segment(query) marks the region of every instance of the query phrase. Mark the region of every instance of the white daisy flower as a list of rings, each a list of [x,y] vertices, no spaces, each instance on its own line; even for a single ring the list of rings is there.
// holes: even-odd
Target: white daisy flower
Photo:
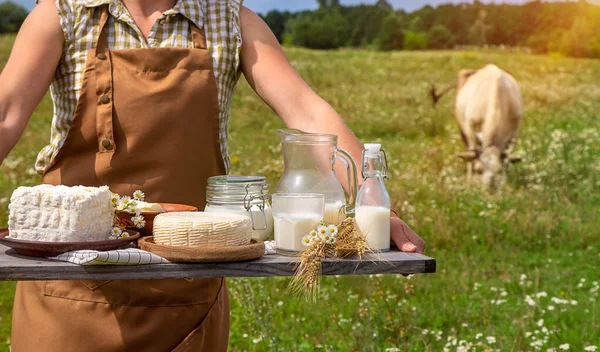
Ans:
[[[142,215],[137,215],[131,218],[131,219],[134,224],[136,228],[143,228],[146,224],[146,222]]]
[[[319,235],[317,231],[318,230],[311,230],[309,236],[314,239],[315,239],[319,237]]]
[[[111,194],[111,199],[112,203],[116,205],[119,202],[120,198],[118,194],[114,193]]]
[[[302,237],[302,242],[303,246],[309,246],[313,243],[312,241],[312,237],[309,235]]]
[[[117,204],[118,209],[120,210],[124,210],[128,208],[132,203],[133,202],[131,198],[127,196],[123,196],[125,197],[120,198]]]
[[[328,232],[326,227],[321,225],[317,228],[317,232],[320,238],[324,239],[324,237]]]
[[[337,235],[338,231],[338,229],[336,225],[329,225],[327,228],[327,233],[333,237],[335,237]]]
[[[129,238],[130,236],[128,232],[123,232],[121,236],[119,237],[124,239],[126,238]]]
[[[567,343],[563,344],[562,343],[559,347],[559,349],[564,350],[568,350],[570,349],[570,345]]]
[[[145,194],[140,190],[136,190],[133,194],[133,199],[137,201],[144,201],[145,198]]]
[[[597,346],[593,345],[589,345],[591,346],[587,346],[583,349],[586,351],[593,352],[597,351]]]
[[[117,237],[121,236],[122,232],[121,228],[117,227],[113,227],[111,231],[111,236],[113,237]]]
[[[333,242],[331,242],[333,238],[328,234],[326,234],[322,236],[322,240],[329,244],[331,243]]]
[[[488,343],[488,344],[492,344],[496,343],[496,338],[493,336],[487,336],[486,339]]]

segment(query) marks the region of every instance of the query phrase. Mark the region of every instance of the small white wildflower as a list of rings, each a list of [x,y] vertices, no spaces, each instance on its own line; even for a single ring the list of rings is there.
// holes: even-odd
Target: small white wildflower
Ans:
[[[125,239],[130,237],[129,233],[127,232],[123,232],[120,237],[121,238]]]
[[[145,198],[145,194],[140,190],[136,190],[133,194],[133,199],[137,201],[144,201]]]
[[[536,347],[537,350],[538,348],[543,346],[544,342],[543,340],[537,340],[532,342],[531,341],[530,346],[535,347]]]
[[[478,333],[475,335],[475,339],[477,340],[480,339],[483,335],[484,334]]]
[[[538,320],[537,324],[540,328],[541,327],[544,325],[544,319],[540,319],[541,320]]]
[[[533,333],[531,332],[526,332],[525,335],[526,338],[530,338],[528,337],[532,336]]]
[[[486,339],[488,343],[488,344],[492,344],[496,343],[496,338],[493,336],[487,336]]]
[[[468,327],[468,324],[466,323],[462,323],[462,327]]]
[[[263,335],[259,336],[259,337],[252,340],[253,343],[256,344],[257,344],[263,340],[264,336]]]
[[[310,230],[309,236],[313,238],[314,239],[318,238],[319,236],[318,232],[316,231],[318,230],[312,230],[311,232]]]
[[[338,231],[338,227],[335,225],[331,225],[327,226],[327,232],[328,232],[330,236],[335,237],[337,235]]]
[[[552,311],[556,308],[554,306],[550,305],[546,308],[550,311]]]
[[[427,335],[429,332],[429,330],[427,329],[423,329],[422,332],[423,335]]]
[[[536,293],[536,297],[538,298],[543,297],[547,297],[547,292],[543,291],[542,292]]]
[[[570,303],[566,300],[554,297],[552,297],[551,300],[553,303],[558,304],[567,304]]]
[[[576,305],[579,303],[575,300],[571,300],[570,303],[572,305]]]
[[[509,294],[505,291],[502,291],[500,294],[500,296],[504,297],[508,295]]]
[[[117,237],[121,236],[122,232],[121,228],[117,227],[113,227],[111,231],[111,236],[119,238]]]
[[[133,223],[136,228],[143,228],[146,224],[146,222],[142,215],[137,215],[131,218],[131,219]]]
[[[310,246],[313,242],[313,240],[311,236],[309,235],[302,237],[302,243],[304,247]]]
[[[559,349],[564,350],[568,350],[570,349],[570,345],[567,343],[561,345],[560,344]]]
[[[244,338],[248,338],[248,334],[246,333],[245,333],[241,336]]]
[[[400,352],[401,350],[399,348],[395,347],[390,347],[392,348],[386,348],[385,352]]]
[[[526,303],[530,306],[535,306],[536,304],[536,302],[528,295],[526,295],[525,299]]]
[[[586,346],[584,349],[584,351],[594,352],[597,351],[597,346],[593,345],[589,345],[591,346]]]
[[[120,199],[119,195],[115,193],[112,193],[111,196],[111,200],[113,204],[113,205],[117,205]]]
[[[327,228],[324,226],[320,226],[317,228],[317,232],[320,238],[325,239],[323,238],[327,233]]]
[[[281,307],[282,305],[283,307],[284,302],[282,301],[278,301],[277,306]]]

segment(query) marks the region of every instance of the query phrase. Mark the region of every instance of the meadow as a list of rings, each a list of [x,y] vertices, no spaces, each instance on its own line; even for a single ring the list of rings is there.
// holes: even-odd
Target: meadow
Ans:
[[[387,185],[399,215],[429,243],[425,253],[437,259],[436,275],[324,277],[318,301],[313,304],[286,294],[289,278],[230,279],[232,301],[230,351],[594,351],[600,347],[600,127],[600,61],[496,52],[378,52],[351,50],[325,52],[286,47],[292,64],[314,89],[338,111],[362,142],[382,142],[390,160],[391,177]],[[465,169],[455,154],[463,148],[452,114],[452,98],[446,96],[434,110],[427,95],[431,83],[441,87],[454,82],[458,69],[481,67],[489,62],[511,71],[520,83],[526,107],[521,134],[516,150],[525,160],[510,169],[506,186],[493,195],[481,191],[478,187],[465,184]],[[273,187],[282,171],[281,151],[275,130],[283,125],[242,79],[233,103],[230,127],[232,174],[260,174],[268,177]],[[0,225],[5,225],[8,200],[14,187],[40,182],[32,168],[36,155],[49,139],[52,104],[47,96],[34,114],[20,143],[3,163],[0,176]],[[0,350],[8,350],[14,283],[0,283]],[[0,37],[0,68],[6,60],[14,37]]]

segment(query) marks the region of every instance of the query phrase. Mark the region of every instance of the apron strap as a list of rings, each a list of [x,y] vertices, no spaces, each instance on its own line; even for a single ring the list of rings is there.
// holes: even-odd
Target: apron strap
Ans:
[[[106,37],[105,28],[109,17],[108,4],[106,4],[101,6],[101,11],[102,11],[98,28],[99,32],[98,37],[96,49],[96,54],[100,53],[104,53],[108,48],[108,42]]]
[[[114,139],[113,126],[113,103],[112,60],[106,36],[105,27],[108,21],[109,16],[108,9],[108,4],[102,6],[102,12],[98,29],[99,33],[94,60],[95,66],[97,103],[96,124],[99,153],[109,158],[114,154],[116,147]]]

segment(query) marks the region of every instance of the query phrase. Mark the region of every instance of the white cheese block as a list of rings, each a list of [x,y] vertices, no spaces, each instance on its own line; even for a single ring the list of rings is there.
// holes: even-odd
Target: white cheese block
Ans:
[[[252,230],[250,219],[246,216],[233,214],[215,213],[193,212],[173,212],[160,214],[154,219],[153,230],[153,239],[156,244],[172,246],[196,246],[219,247],[247,245],[251,242]]]
[[[9,206],[9,237],[22,240],[35,241],[64,242],[99,241],[109,239],[114,220],[114,210],[111,200],[111,191],[106,187],[89,187],[77,186],[73,187],[45,185],[40,185],[33,187],[19,187],[12,194]]]

